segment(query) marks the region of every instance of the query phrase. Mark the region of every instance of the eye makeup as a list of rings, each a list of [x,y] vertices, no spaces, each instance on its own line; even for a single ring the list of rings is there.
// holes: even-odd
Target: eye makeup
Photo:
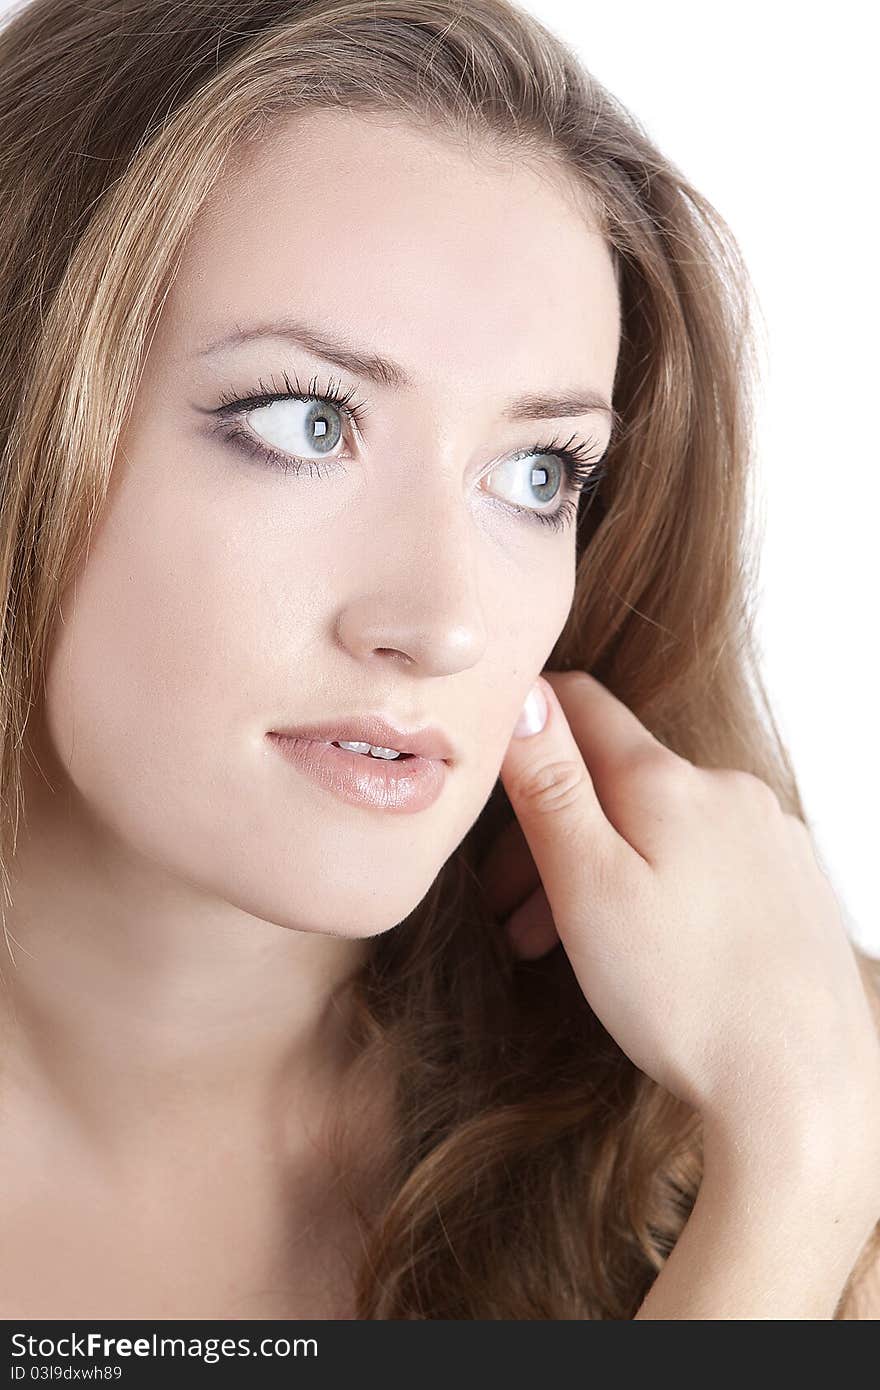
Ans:
[[[357,400],[354,388],[344,390],[332,378],[319,390],[318,377],[313,377],[306,389],[302,388],[295,374],[292,381],[285,371],[281,388],[273,379],[267,387],[261,379],[255,389],[244,395],[228,393],[221,396],[221,406],[210,412],[218,421],[214,431],[242,452],[271,467],[298,475],[306,469],[311,477],[325,477],[344,465],[345,458],[302,458],[270,447],[242,423],[246,415],[280,401],[296,401],[326,405],[358,434],[369,409],[365,402]],[[533,457],[557,459],[567,495],[553,511],[542,511],[510,502],[503,498],[497,499],[508,509],[559,531],[577,518],[579,495],[594,492],[606,471],[606,459],[594,441],[575,441],[578,436],[572,435],[564,444],[555,438],[547,442],[539,442],[498,462],[491,472],[517,461]],[[549,469],[540,462],[532,466],[531,474],[544,473],[544,481],[531,485],[544,487]],[[317,413],[311,422],[319,424],[322,434],[327,432],[327,411]]]

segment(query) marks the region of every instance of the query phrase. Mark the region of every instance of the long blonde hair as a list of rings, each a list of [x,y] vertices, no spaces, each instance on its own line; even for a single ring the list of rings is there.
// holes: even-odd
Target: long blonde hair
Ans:
[[[0,31],[0,613],[0,882],[5,910],[22,804],[21,761],[28,711],[39,703],[61,593],[82,564],[90,529],[106,500],[113,461],[151,335],[195,217],[239,142],[260,137],[274,118],[322,106],[402,115],[455,139],[484,139],[512,156],[553,161],[581,181],[613,253],[621,293],[622,337],[614,398],[618,417],[604,478],[579,519],[577,585],[570,615],[547,667],[590,669],[670,747],[703,766],[740,767],[763,777],[789,811],[805,819],[795,777],[761,682],[751,629],[757,547],[749,501],[756,374],[753,294],[736,242],[721,217],[559,39],[506,0],[206,0],[184,7],[167,0],[31,0]],[[360,1051],[351,1076],[354,1095],[377,1067],[396,1077],[395,1132],[374,1211],[348,1191],[365,1247],[356,1281],[358,1318],[631,1319],[682,1229],[701,1181],[700,1119],[634,1067],[587,1006],[561,947],[539,961],[517,961],[480,893],[479,859],[511,811],[499,781],[484,811],[409,918],[378,938],[352,986]],[[835,1316],[853,1316],[858,1282],[880,1247],[878,1228],[851,1277]],[[880,964],[856,951],[870,999],[880,999]]]

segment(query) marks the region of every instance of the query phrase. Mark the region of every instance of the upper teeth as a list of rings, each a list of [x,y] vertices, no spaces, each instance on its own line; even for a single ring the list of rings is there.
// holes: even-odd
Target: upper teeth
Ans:
[[[388,759],[392,759],[402,756],[398,750],[372,745],[366,742],[348,741],[338,740],[339,747],[363,754],[369,754],[376,757]]]

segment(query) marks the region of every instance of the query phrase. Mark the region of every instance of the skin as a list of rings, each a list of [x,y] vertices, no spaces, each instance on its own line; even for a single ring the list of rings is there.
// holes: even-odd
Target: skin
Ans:
[[[521,704],[564,624],[574,589],[574,530],[551,531],[498,503],[489,466],[542,438],[577,431],[606,445],[608,417],[508,425],[501,415],[513,395],[585,385],[611,395],[620,329],[611,257],[571,190],[545,171],[470,154],[400,125],[325,112],[285,126],[231,171],[201,217],[159,326],[89,560],[65,602],[33,744],[44,776],[30,776],[28,834],[17,862],[12,932],[16,945],[1,1094],[6,1316],[351,1316],[337,1254],[350,1250],[322,1164],[321,1129],[349,1059],[336,993],[373,938],[408,915],[481,810],[500,772],[518,819],[483,866],[487,887],[521,954],[539,956],[561,941],[589,1003],[636,1065],[703,1113],[707,1173],[692,1217],[638,1317],[828,1317],[878,1212],[878,1040],[833,895],[805,832],[756,777],[694,767],[661,746],[625,707],[585,672],[550,677],[548,725],[529,739],[510,738]],[[323,480],[280,474],[237,453],[207,430],[222,391],[245,395],[282,370],[327,379],[328,368],[299,349],[265,341],[209,361],[194,356],[208,339],[280,312],[294,313],[404,363],[414,385],[402,392],[345,378],[372,407],[345,469]],[[336,803],[266,750],[267,729],[367,708],[447,728],[458,755],[443,797],[426,812],[399,818]]]
[[[588,672],[553,673],[536,684],[546,700],[546,722],[512,738],[500,772],[517,819],[498,839],[481,867],[491,904],[523,956],[538,957],[561,941],[587,1001],[618,1044],[641,1070],[700,1113],[703,1121],[704,1175],[693,1214],[637,1315],[641,1318],[832,1318],[854,1263],[880,1215],[880,1045],[878,1031],[831,884],[818,863],[809,831],[759,778],[741,770],[699,768],[661,744],[629,709]]]
[[[327,1190],[319,1138],[349,1056],[337,993],[377,936],[414,910],[489,798],[523,699],[562,630],[574,591],[575,528],[553,531],[513,506],[548,507],[529,481],[532,459],[498,468],[511,454],[573,435],[605,451],[612,423],[604,413],[510,424],[502,415],[518,394],[590,387],[611,399],[621,328],[611,255],[575,191],[551,170],[466,149],[395,122],[321,111],[281,122],[264,144],[233,163],[200,216],[158,326],[85,567],[63,598],[42,708],[32,719],[26,831],[16,858],[0,1100],[6,1263],[0,1294],[5,1316],[345,1316],[347,1292],[333,1265],[336,1202]],[[430,809],[403,817],[343,804],[301,776],[266,745],[269,729],[373,709],[407,724],[440,723],[457,747],[445,792]],[[222,394],[249,395],[286,371],[323,390],[331,376],[369,404],[361,440],[348,433],[338,451],[347,467],[321,479],[276,472],[211,433]],[[404,391],[362,380],[287,342],[265,339],[204,359],[201,348],[236,327],[292,314],[403,364],[413,383]],[[286,404],[260,426],[277,446],[314,459],[304,428],[305,407]],[[279,442],[284,421],[297,430],[297,449]]]

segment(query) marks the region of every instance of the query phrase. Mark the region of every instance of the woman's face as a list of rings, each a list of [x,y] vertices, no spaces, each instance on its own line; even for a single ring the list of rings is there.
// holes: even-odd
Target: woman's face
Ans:
[[[535,452],[536,445],[581,443],[596,461],[608,445],[612,420],[602,410],[541,418],[538,403],[509,418],[519,399],[594,392],[610,402],[619,341],[618,297],[609,250],[559,176],[443,143],[401,122],[323,111],[289,119],[234,161],[200,215],[150,348],[135,407],[117,455],[112,490],[81,574],[65,596],[48,678],[46,718],[54,753],[97,824],[118,845],[210,897],[289,928],[348,936],[373,936],[412,912],[491,794],[520,706],[564,625],[574,593],[575,528],[542,520],[576,497],[559,458]],[[373,713],[404,727],[441,726],[454,750],[442,793],[429,807],[403,814],[345,802],[282,757],[269,732],[339,716]],[[236,333],[283,320],[363,357],[391,359],[406,374],[404,384],[354,361],[342,366],[280,331],[205,350]],[[216,414],[222,403],[287,389],[288,384],[322,398],[317,402],[282,401],[232,417]],[[248,441],[304,463],[288,472],[249,451]],[[357,426],[325,397],[332,385],[361,410]]]

